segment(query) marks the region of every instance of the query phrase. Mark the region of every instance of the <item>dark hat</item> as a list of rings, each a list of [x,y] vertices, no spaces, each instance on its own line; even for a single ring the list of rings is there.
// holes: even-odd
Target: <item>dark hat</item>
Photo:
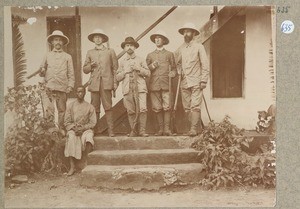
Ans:
[[[150,40],[154,43],[155,43],[155,37],[157,36],[161,36],[164,40],[164,45],[167,45],[169,43],[169,39],[167,37],[166,33],[164,31],[160,30],[150,36]]]
[[[94,35],[98,35],[102,36],[103,40],[103,43],[107,42],[109,38],[108,37],[103,31],[102,29],[95,29],[93,32],[88,35],[88,39],[92,42],[94,42],[93,39]]]
[[[135,46],[137,49],[139,46],[139,44],[135,41],[133,37],[129,37],[125,38],[125,40],[126,41],[122,42],[121,46],[124,50],[125,45],[127,44],[131,44]]]

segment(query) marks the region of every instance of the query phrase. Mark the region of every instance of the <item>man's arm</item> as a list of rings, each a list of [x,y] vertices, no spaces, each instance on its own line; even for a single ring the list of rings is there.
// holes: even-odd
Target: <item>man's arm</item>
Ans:
[[[114,83],[114,90],[116,90],[118,86],[118,82],[116,78],[117,71],[119,66],[118,64],[118,60],[115,52],[112,48],[111,50],[111,54],[112,64],[113,75]]]
[[[150,77],[151,72],[150,71],[147,66],[146,62],[141,60],[140,63],[140,64],[141,65],[137,66],[136,67],[138,71],[138,74],[141,76],[146,77]]]
[[[116,76],[116,80],[119,82],[123,80],[124,80],[126,73],[124,69],[124,67],[123,62],[121,62],[118,70],[117,71]]]
[[[157,68],[158,66],[158,62],[153,61],[152,56],[151,58],[151,54],[148,54],[146,58],[146,62],[148,69],[152,70],[151,71]]]
[[[67,131],[72,130],[74,127],[75,129],[75,123],[74,123],[71,111],[73,105],[71,103],[69,106],[68,104],[66,111],[64,119],[64,124]]]
[[[74,70],[73,63],[71,55],[68,56],[68,60],[67,65],[68,63],[67,69],[68,85],[68,94],[74,87],[75,81]]]
[[[39,69],[40,69],[40,72],[39,73],[40,77],[45,77],[46,72],[47,68],[47,55],[44,57]]]
[[[175,63],[177,70],[178,74],[182,74],[182,57],[181,50],[184,45],[183,43],[174,53]]]
[[[169,62],[171,69],[170,73],[169,74],[170,77],[175,77],[177,74],[177,70],[175,60],[174,54],[172,53],[170,53],[169,58]]]
[[[208,58],[207,57],[206,52],[203,45],[201,43],[199,46],[199,54],[201,66],[201,83],[205,83],[205,85],[208,81],[209,75],[209,73]]]
[[[91,71],[92,73],[91,59],[90,54],[88,51],[86,57],[83,67],[83,72],[86,74],[90,73]]]
[[[95,108],[91,105],[90,104],[89,118],[89,122],[83,125],[84,131],[89,129],[93,129],[96,125],[97,121]]]

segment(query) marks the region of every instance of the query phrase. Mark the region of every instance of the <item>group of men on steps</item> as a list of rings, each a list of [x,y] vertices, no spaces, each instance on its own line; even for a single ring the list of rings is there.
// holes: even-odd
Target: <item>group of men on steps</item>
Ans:
[[[88,84],[88,89],[91,93],[91,104],[83,100],[86,93],[85,86],[79,86],[76,90],[77,100],[66,106],[67,94],[73,90],[75,81],[72,56],[63,51],[63,45],[68,44],[69,40],[62,32],[57,30],[47,37],[48,42],[52,45],[52,49],[46,56],[41,65],[40,75],[44,77],[48,94],[44,100],[45,114],[53,116],[55,108],[53,101],[55,101],[58,112],[58,123],[60,128],[67,131],[67,138],[65,150],[65,156],[70,158],[71,167],[68,175],[72,175],[75,171],[74,159],[81,159],[83,150],[84,159],[91,150],[94,144],[93,138],[94,134],[93,130],[99,120],[101,102],[104,109],[108,127],[108,133],[110,137],[114,137],[113,125],[112,98],[120,82],[122,82],[123,103],[126,108],[131,129],[129,137],[138,136],[148,137],[146,131],[147,111],[147,94],[150,94],[152,109],[155,112],[159,127],[156,135],[171,135],[170,124],[170,112],[172,105],[170,82],[175,76],[179,75],[182,103],[190,123],[189,136],[197,136],[197,125],[199,121],[203,90],[206,86],[209,75],[209,70],[207,58],[203,45],[195,40],[195,36],[200,35],[193,23],[188,23],[178,30],[184,37],[184,42],[174,54],[164,48],[169,43],[169,39],[163,31],[158,31],[150,36],[150,40],[155,44],[156,49],[147,55],[146,60],[136,55],[135,50],[140,46],[132,37],[128,37],[120,44],[127,55],[119,62],[114,50],[104,45],[110,38],[100,29],[96,29],[88,36],[89,40],[95,44],[94,48],[88,51],[83,67],[83,72],[91,75]],[[149,85],[145,85],[148,77]]]

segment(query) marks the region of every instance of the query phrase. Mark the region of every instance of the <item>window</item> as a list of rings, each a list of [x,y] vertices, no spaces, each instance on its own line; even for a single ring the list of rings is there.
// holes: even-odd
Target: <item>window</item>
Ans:
[[[237,15],[232,18],[226,23],[212,36],[211,45],[211,59],[212,81],[212,93],[213,98],[238,98],[243,96],[244,65],[245,63],[244,53],[245,47],[245,15]]]

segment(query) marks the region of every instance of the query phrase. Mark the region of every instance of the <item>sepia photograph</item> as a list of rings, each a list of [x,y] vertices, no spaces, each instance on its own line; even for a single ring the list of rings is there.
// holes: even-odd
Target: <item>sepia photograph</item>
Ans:
[[[101,5],[97,6],[4,6],[4,141],[4,187],[3,198],[5,208],[98,208],[131,207],[275,207],[276,200],[276,7],[268,5],[256,6],[201,5],[189,6],[126,6]]]

